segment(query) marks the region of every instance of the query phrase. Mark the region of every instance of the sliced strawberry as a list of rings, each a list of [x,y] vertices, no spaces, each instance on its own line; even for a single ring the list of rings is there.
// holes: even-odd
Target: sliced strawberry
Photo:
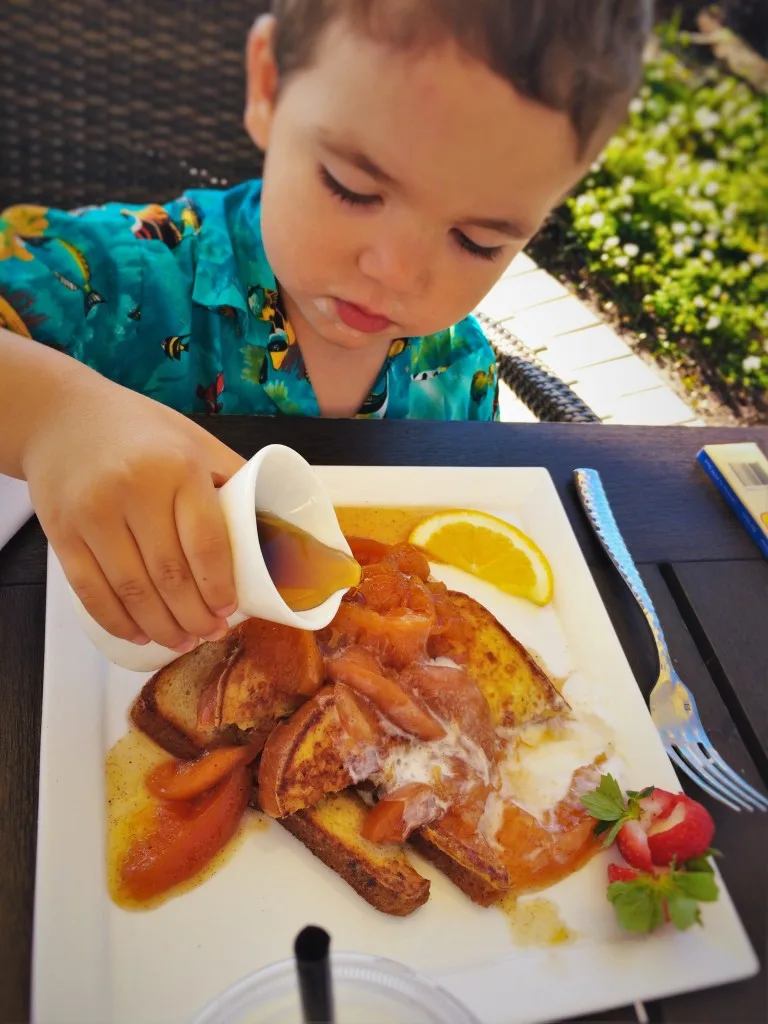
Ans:
[[[614,863],[608,864],[608,880],[610,885],[616,882],[628,882],[633,881],[639,877],[639,872],[636,870],[627,866]]]
[[[644,823],[665,818],[670,814],[678,802],[680,794],[674,794],[654,786],[652,791],[648,796],[640,798],[638,802],[642,812]]]
[[[654,821],[648,829],[647,843],[653,863],[657,865],[669,865],[674,860],[677,864],[682,864],[691,859],[703,856],[710,847],[715,831],[714,821],[708,811],[696,801],[682,794],[675,796],[675,805],[666,816]]]
[[[640,821],[633,819],[627,819],[622,825],[617,836],[617,846],[622,857],[632,866],[642,871],[653,872],[653,863],[649,848],[647,835]]]

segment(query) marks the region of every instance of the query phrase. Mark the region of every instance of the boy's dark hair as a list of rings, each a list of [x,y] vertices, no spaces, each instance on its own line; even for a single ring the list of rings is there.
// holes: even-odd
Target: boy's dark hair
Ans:
[[[419,49],[451,38],[466,52],[479,59],[526,97],[567,114],[577,134],[580,152],[585,151],[598,125],[608,122],[617,123],[624,116],[626,104],[639,83],[642,71],[642,52],[652,21],[652,0],[273,0],[272,8],[276,18],[275,52],[279,75],[283,78],[311,64],[320,34],[330,21],[342,16],[376,40],[404,49]]]

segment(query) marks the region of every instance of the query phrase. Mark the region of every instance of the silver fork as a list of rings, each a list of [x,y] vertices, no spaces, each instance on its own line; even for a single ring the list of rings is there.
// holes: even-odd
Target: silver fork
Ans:
[[[574,477],[581,502],[599,540],[637,601],[651,629],[657,649],[659,662],[659,676],[649,698],[651,716],[660,734],[665,748],[673,763],[688,774],[704,791],[734,810],[768,810],[768,798],[742,779],[721,757],[710,741],[702,725],[693,695],[680,679],[672,664],[670,653],[654,606],[623,539],[611,509],[598,472],[592,469],[576,469]]]

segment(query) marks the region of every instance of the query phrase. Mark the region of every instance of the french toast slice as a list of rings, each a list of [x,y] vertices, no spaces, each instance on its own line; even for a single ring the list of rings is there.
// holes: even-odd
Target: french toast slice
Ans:
[[[259,803],[263,810],[272,817],[281,818],[317,804],[326,794],[341,791],[352,785],[353,779],[346,765],[346,755],[350,749],[350,738],[343,727],[338,713],[334,686],[324,686],[315,696],[296,711],[288,720],[277,725],[271,733],[263,749],[259,767],[258,781]]]
[[[313,807],[280,819],[280,824],[298,839],[316,856],[339,875],[374,908],[384,913],[397,916],[408,916],[429,899],[430,881],[420,875],[411,864],[403,847],[397,844],[373,843],[363,837],[362,828],[368,808],[354,792],[346,791],[326,796]]]
[[[158,671],[149,679],[132,705],[130,716],[136,726],[170,754],[182,758],[195,758],[204,750],[226,742],[221,731],[212,724],[203,728],[198,721],[198,708],[201,696],[214,673],[217,677],[224,672],[238,646],[239,634],[237,628],[228,632],[224,638],[204,643]]]
[[[207,642],[158,671],[145,685],[130,712],[135,725],[171,754],[184,758],[196,757],[205,749],[229,743],[248,743],[259,749],[279,720],[289,715],[321,687],[323,672],[322,658],[313,634],[259,619],[249,619],[232,628],[221,640]]]
[[[489,907],[500,901],[509,892],[510,884],[500,887],[489,881],[487,872],[476,870],[467,866],[454,856],[446,852],[433,842],[425,832],[417,831],[411,835],[408,842],[415,850],[436,867],[472,901],[480,906]]]
[[[569,710],[567,702],[531,655],[485,607],[466,594],[450,591],[448,596],[472,628],[466,643],[468,659],[464,667],[474,679],[487,699],[497,727],[514,728],[530,722],[546,720]]]

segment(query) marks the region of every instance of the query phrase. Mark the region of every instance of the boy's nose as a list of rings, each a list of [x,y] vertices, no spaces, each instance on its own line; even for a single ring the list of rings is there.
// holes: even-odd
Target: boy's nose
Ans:
[[[430,262],[429,245],[427,238],[410,233],[390,237],[380,235],[368,246],[362,252],[359,259],[359,268],[364,275],[392,293],[404,296],[422,295],[428,286]]]

